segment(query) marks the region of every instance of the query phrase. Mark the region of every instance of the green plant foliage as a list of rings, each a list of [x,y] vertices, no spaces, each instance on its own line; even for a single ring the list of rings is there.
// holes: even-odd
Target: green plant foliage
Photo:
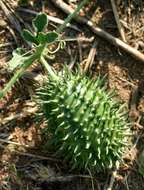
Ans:
[[[24,52],[25,53],[23,49],[19,48],[18,48],[14,51],[13,51],[12,55],[13,55],[12,59],[9,61],[8,66],[9,64],[9,69],[13,71],[21,66],[25,63],[25,61],[29,59],[29,57],[27,56],[23,56]]]
[[[29,31],[25,30],[25,32],[23,32],[23,36],[26,40],[27,41],[35,44],[37,45],[33,47],[35,51],[26,52],[29,54],[30,53],[32,54],[28,56],[23,56],[14,55],[11,62],[9,64],[12,70],[21,66],[14,74],[14,75],[11,79],[0,92],[0,99],[4,97],[6,94],[12,87],[22,75],[28,67],[30,67],[35,61],[39,61],[43,59],[41,58],[47,56],[47,58],[51,58],[51,56],[45,54],[53,54],[57,52],[64,44],[65,43],[59,42],[58,47],[55,51],[51,52],[48,49],[48,43],[55,43],[57,40],[57,35],[55,34],[60,34],[64,29],[69,22],[77,15],[80,10],[89,0],[82,0],[80,4],[77,7],[74,12],[69,15],[64,22],[65,23],[58,28],[54,34],[53,31],[49,37],[49,34],[46,35],[46,41],[43,40],[43,36],[42,38],[38,36],[46,27],[48,25],[48,21],[47,16],[45,13],[41,13],[37,15],[37,17],[33,20],[33,24],[32,22],[35,32],[34,30],[34,35]],[[47,71],[52,73],[51,69],[49,65],[44,63],[44,66]],[[41,42],[37,43],[38,38],[40,38],[41,40]],[[18,1],[22,3],[22,2],[26,3],[29,1]],[[18,58],[19,61],[16,60]],[[52,40],[53,38],[53,42]]]
[[[34,19],[32,23],[35,31],[38,33],[41,32],[47,27],[48,23],[48,19],[46,14],[45,13],[41,13],[37,15],[35,19]]]
[[[114,93],[107,91],[103,80],[99,77],[95,80],[91,79],[84,75],[78,73],[74,74],[66,69],[64,71],[59,74],[58,73],[59,79],[54,81],[53,77],[49,77],[47,82],[37,91],[37,101],[39,104],[41,110],[48,122],[48,127],[43,131],[47,138],[51,134],[50,140],[48,140],[49,146],[54,146],[57,153],[70,162],[74,168],[84,169],[88,168],[92,170],[99,171],[113,167],[116,161],[120,159],[125,147],[127,143],[128,127],[127,114],[122,105],[113,99]]]
[[[38,45],[38,42],[36,36],[34,36],[31,32],[26,29],[24,29],[22,33],[23,38],[28,42],[33,43]]]
[[[49,32],[45,33],[41,32],[38,32],[37,35],[33,35],[31,32],[26,29],[24,29],[22,35],[24,39],[28,42],[33,43],[37,45],[42,44],[47,44],[55,42],[58,37],[58,33],[54,32]],[[36,25],[36,21],[38,21],[37,19],[35,22]],[[40,15],[44,15],[46,14],[42,14]],[[38,23],[37,24],[38,26]]]
[[[43,33],[39,33],[37,39],[37,41],[41,44],[48,43],[46,44],[53,43],[55,40],[56,42],[57,37],[58,39],[58,34],[55,32],[49,32],[45,34]]]

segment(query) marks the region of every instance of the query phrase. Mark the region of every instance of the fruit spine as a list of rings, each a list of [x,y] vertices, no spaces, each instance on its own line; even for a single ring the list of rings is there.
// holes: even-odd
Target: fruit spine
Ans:
[[[37,91],[37,99],[44,115],[48,122],[48,126],[45,130],[45,134],[52,134],[49,140],[50,144],[54,146],[58,154],[61,155],[72,164],[73,168],[97,170],[98,171],[113,167],[116,161],[120,159],[128,139],[127,135],[128,129],[127,115],[120,103],[113,99],[113,93],[107,90],[104,84],[104,80],[99,77],[95,80],[91,79],[84,75],[82,75],[78,72],[74,74],[72,72],[65,68],[62,73],[58,74],[59,80],[55,80],[51,77],[49,77],[47,82]]]

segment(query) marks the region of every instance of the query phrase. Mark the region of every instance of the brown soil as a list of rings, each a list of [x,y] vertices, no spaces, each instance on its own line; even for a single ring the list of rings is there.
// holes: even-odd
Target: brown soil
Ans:
[[[80,173],[76,171],[69,171],[67,164],[56,158],[50,153],[45,152],[41,145],[42,141],[40,137],[40,132],[35,121],[35,114],[36,108],[35,103],[31,100],[31,96],[34,92],[35,85],[31,87],[33,82],[26,80],[24,76],[20,81],[4,99],[0,101],[0,178],[0,190],[8,189],[13,190],[17,189],[24,190],[26,189],[31,190],[56,190],[61,189],[66,190],[70,189],[91,190],[94,182],[94,189],[102,189],[109,184],[111,174],[107,173],[97,174],[92,181],[89,174]],[[95,36],[98,43],[96,49],[96,55],[90,71],[95,76],[99,73],[106,75],[109,87],[116,90],[119,99],[127,104],[128,108],[131,108],[131,97],[135,85],[138,87],[138,95],[136,99],[134,112],[131,116],[132,124],[132,128],[134,135],[134,144],[136,139],[138,139],[136,145],[126,157],[125,161],[117,172],[113,188],[115,190],[144,190],[144,180],[142,176],[139,172],[138,158],[144,148],[143,123],[144,101],[144,68],[143,64],[127,54],[120,49],[113,46],[99,37]],[[128,43],[143,53],[144,50],[141,45],[144,41],[144,31],[142,28],[144,25],[144,4],[141,0],[137,1],[120,0],[118,6],[120,19],[127,23],[127,26],[123,26],[125,30],[125,35]],[[0,48],[0,88],[3,88],[6,83],[12,75],[12,73],[7,74],[5,70],[7,61],[11,56],[12,50],[16,48],[14,37],[9,28],[13,31],[19,44],[18,45],[27,47],[20,35],[8,21],[3,11],[0,9],[0,44],[12,42],[10,46]],[[100,0],[91,2],[87,8],[80,14],[84,14],[89,18],[97,25],[114,35],[120,38],[112,11],[110,1]],[[72,59],[77,55],[77,62],[86,59],[93,43],[86,42],[78,44],[77,42],[67,42],[67,47],[57,53],[56,58],[50,62],[58,70],[65,63],[69,64]],[[73,22],[76,25],[83,31],[79,32],[72,29],[66,29],[65,34],[71,37],[86,36],[87,38],[95,35],[86,27]],[[45,12],[50,15],[64,19],[66,15],[49,1],[45,1]],[[18,7],[14,5],[12,0],[11,5],[17,14],[22,18],[25,23],[31,24],[32,15],[18,11]],[[30,1],[34,3],[25,7],[30,10],[41,11],[41,1]],[[43,69],[39,67],[30,68],[38,74],[43,73]],[[50,29],[56,28],[50,21]],[[1,24],[2,17],[5,21],[5,24]],[[1,141],[1,139],[5,139],[7,143]],[[10,141],[18,143],[17,145],[10,142]],[[44,122],[40,125],[44,128]],[[80,64],[84,66],[85,61]],[[72,6],[76,6],[74,2]]]

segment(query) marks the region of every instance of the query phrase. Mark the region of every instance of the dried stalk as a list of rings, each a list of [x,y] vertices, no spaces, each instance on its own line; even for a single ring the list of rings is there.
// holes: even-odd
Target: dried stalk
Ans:
[[[118,47],[119,47],[131,55],[138,60],[144,63],[144,54],[127,44],[118,38],[115,37],[102,29],[98,27],[95,27],[93,23],[89,20],[84,17],[78,16],[74,18],[74,19],[80,23],[85,24],[97,35],[105,39],[115,46]],[[61,0],[51,0],[55,5],[66,13],[69,14],[71,14],[74,10],[68,5]]]
[[[126,41],[126,40],[123,28],[122,28],[119,17],[117,10],[116,5],[114,0],[111,0],[111,3],[114,15],[115,19],[115,20],[117,24],[118,29],[121,36],[121,38],[125,43]]]

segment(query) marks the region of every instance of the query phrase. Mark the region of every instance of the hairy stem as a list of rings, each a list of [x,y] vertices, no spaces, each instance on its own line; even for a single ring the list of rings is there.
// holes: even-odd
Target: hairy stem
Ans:
[[[89,0],[83,0],[77,7],[73,13],[71,14],[65,19],[64,24],[61,25],[56,31],[57,33],[61,33],[69,22],[77,15],[82,7],[87,3],[88,3]]]
[[[41,46],[37,47],[35,54],[34,52],[33,55],[29,56],[29,59],[25,61],[25,64],[17,71],[16,72],[9,82],[8,82],[2,91],[0,91],[0,99],[4,97],[6,94],[11,88],[15,83],[22,75],[27,68],[35,61],[38,59],[39,59],[39,58],[41,54],[42,51],[43,53],[44,47],[45,46]]]
[[[44,51],[47,47],[46,48],[46,44],[36,48],[36,52],[32,55],[29,58],[26,62],[14,75],[11,80],[10,80],[2,91],[0,91],[0,99],[4,97],[6,94],[11,88],[15,83],[21,76],[24,72],[33,62],[37,60],[41,60],[41,61],[43,64],[45,68],[49,73],[52,76],[57,80],[58,78],[46,61],[42,56],[42,55]],[[77,7],[74,12],[67,17],[63,25],[60,26],[56,31],[57,33],[61,33],[69,22],[78,14],[80,10],[89,0],[83,0]]]
[[[44,66],[48,73],[56,80],[60,79],[59,78],[52,69],[51,67],[47,62],[43,56],[41,56],[40,60],[41,62]]]

